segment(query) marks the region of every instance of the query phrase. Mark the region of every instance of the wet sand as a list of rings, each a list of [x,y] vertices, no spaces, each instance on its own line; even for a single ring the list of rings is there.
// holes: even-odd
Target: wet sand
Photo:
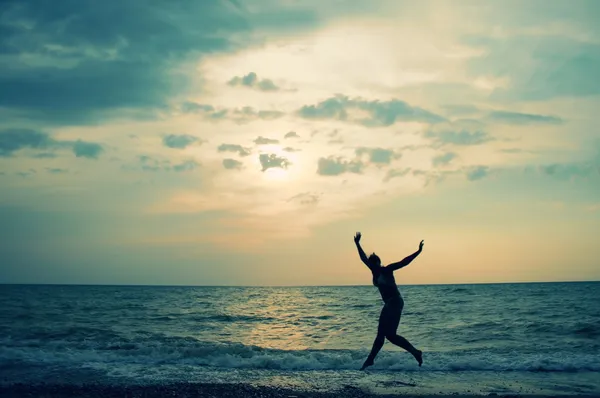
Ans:
[[[451,397],[455,398],[468,397],[480,397],[484,396],[497,398],[504,397],[551,397],[548,395],[513,395],[485,394],[469,395],[447,394],[424,395],[418,394],[373,394],[354,387],[347,387],[335,392],[302,391],[273,387],[254,386],[243,384],[215,384],[185,383],[145,386],[111,386],[90,384],[86,385],[71,385],[41,384],[33,385],[18,383],[16,384],[0,386],[0,396],[5,398],[22,397],[58,397],[62,398],[81,397],[126,398],[185,397],[220,398],[370,398],[413,397],[425,398],[434,397]],[[578,397],[586,397],[575,393]]]

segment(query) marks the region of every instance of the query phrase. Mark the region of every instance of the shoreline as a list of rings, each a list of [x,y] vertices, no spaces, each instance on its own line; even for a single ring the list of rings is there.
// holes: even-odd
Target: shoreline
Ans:
[[[557,396],[548,394],[499,394],[495,393],[479,394],[465,394],[447,393],[431,394],[395,393],[389,392],[375,393],[351,386],[345,386],[336,391],[317,391],[268,386],[257,386],[249,384],[191,383],[170,383],[150,385],[109,385],[96,383],[80,384],[60,384],[44,383],[36,384],[14,383],[0,385],[0,396],[7,398],[31,396],[32,397],[47,397],[64,398],[76,396],[94,398],[98,397],[109,398],[125,397],[132,398],[176,397],[229,398],[380,398],[403,397],[417,397],[421,398],[442,397],[464,398],[469,397],[489,397],[500,398],[529,397],[543,398]],[[561,396],[595,397],[594,395],[581,395],[574,393]]]

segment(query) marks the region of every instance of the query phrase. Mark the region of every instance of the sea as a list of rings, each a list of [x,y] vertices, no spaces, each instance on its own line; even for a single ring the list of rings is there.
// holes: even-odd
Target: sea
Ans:
[[[376,287],[370,286],[278,287],[118,286],[34,285],[0,285],[0,383],[50,383],[132,385],[188,382],[193,383],[242,383],[319,390],[342,388],[360,388],[374,392],[508,394],[512,393],[569,394],[600,394],[600,282],[575,282],[571,283],[539,283],[400,286],[405,304],[398,332],[424,353],[421,368],[410,354],[386,341],[373,366],[363,373],[359,370],[373,343],[382,302]]]

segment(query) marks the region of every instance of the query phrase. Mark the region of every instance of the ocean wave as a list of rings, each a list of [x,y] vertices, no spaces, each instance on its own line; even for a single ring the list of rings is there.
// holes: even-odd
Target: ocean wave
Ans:
[[[190,337],[157,337],[134,341],[116,341],[105,343],[93,341],[83,341],[75,347],[70,341],[57,340],[45,345],[29,345],[3,338],[0,350],[0,366],[18,362],[25,362],[36,365],[57,364],[72,366],[92,366],[96,364],[161,364],[207,366],[221,368],[284,370],[291,371],[326,370],[358,370],[369,350],[281,350],[264,348],[236,343],[220,344],[199,341]],[[600,358],[592,354],[567,355],[562,353],[528,354],[501,353],[485,350],[471,351],[424,352],[424,367],[419,369],[409,353],[396,351],[382,351],[378,357],[372,370],[429,371],[486,371],[571,372],[600,371]]]
[[[586,338],[593,339],[600,337],[600,322],[590,323],[583,323],[583,322],[575,325],[573,332],[575,335]]]

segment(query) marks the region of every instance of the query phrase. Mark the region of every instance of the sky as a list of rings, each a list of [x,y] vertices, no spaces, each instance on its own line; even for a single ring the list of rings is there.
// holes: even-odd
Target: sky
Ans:
[[[120,1],[68,0],[57,2],[26,0],[0,3],[0,283],[215,285],[325,285],[370,284],[370,272],[359,260],[352,236],[359,230],[366,253],[376,252],[385,264],[403,259],[425,241],[423,253],[395,276],[399,284],[468,283],[600,280],[600,131],[597,124],[600,107],[600,1],[515,1],[292,0]]]

